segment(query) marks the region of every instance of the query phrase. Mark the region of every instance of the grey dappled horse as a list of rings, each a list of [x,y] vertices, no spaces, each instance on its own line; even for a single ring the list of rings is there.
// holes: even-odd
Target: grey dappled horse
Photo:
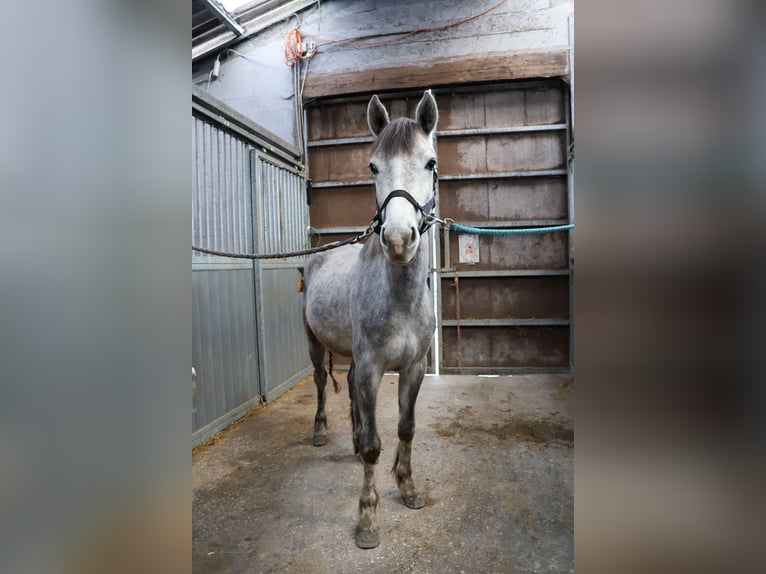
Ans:
[[[390,122],[386,109],[375,95],[368,104],[367,121],[376,138],[371,147],[369,167],[375,180],[378,210],[374,222],[379,237],[372,237],[363,245],[350,245],[312,256],[305,266],[304,314],[318,397],[313,444],[320,446],[326,443],[327,425],[325,410],[326,371],[323,365],[325,350],[353,357],[348,376],[354,448],[364,463],[364,480],[360,497],[356,544],[361,548],[373,548],[379,544],[376,510],[379,498],[374,482],[374,469],[382,447],[376,426],[376,398],[382,375],[389,370],[398,371],[399,441],[393,472],[406,506],[416,509],[426,505],[412,481],[411,448],[415,428],[414,413],[416,400],[426,369],[426,354],[435,331],[435,319],[431,293],[427,284],[430,258],[428,240],[421,237],[433,221],[431,215],[435,202],[436,161],[433,140],[438,114],[436,102],[428,90],[417,105],[415,120],[403,117]]]

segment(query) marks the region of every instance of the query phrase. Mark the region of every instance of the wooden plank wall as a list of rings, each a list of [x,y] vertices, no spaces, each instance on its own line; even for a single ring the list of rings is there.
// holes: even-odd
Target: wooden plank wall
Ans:
[[[504,227],[564,224],[568,218],[566,147],[567,136],[564,86],[554,82],[486,91],[467,92],[451,98],[440,98],[440,130],[462,130],[468,133],[439,137],[440,193],[440,216],[478,227]],[[567,370],[570,358],[569,253],[568,232],[528,235],[478,236],[479,263],[461,263],[457,233],[449,233],[442,246],[444,272],[441,279],[442,369],[448,372],[462,369],[478,372],[504,370]],[[474,129],[496,131],[473,136]],[[478,175],[479,179],[449,179]],[[456,315],[458,295],[460,299],[460,316]]]

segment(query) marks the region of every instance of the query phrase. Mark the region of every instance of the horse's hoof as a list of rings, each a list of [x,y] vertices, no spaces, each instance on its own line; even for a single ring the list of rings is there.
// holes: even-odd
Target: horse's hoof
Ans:
[[[408,498],[403,497],[403,501],[408,508],[415,509],[419,509],[425,507],[425,501],[420,495],[416,495]]]
[[[356,545],[360,548],[365,549],[369,549],[377,547],[380,543],[380,537],[378,532],[367,530],[362,530],[357,532],[356,537]]]
[[[327,442],[327,435],[316,435],[316,433],[313,437],[313,445],[316,446],[322,446],[326,444]]]

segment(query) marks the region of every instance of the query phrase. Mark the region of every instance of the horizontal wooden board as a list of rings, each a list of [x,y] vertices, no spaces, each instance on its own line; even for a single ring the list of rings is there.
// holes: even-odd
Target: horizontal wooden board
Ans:
[[[485,93],[481,91],[476,92],[466,92],[453,94],[448,96],[440,94],[436,96],[439,113],[438,130],[470,129],[486,127]],[[518,90],[515,94],[523,106],[523,94]],[[509,113],[505,121],[513,122],[513,116]],[[523,120],[523,108],[521,108],[521,117]]]
[[[440,115],[438,129],[443,130],[473,129],[480,128],[501,128],[562,123],[565,119],[561,89],[557,87],[545,86],[541,87],[501,90],[482,90],[479,86],[476,91],[436,95]]]
[[[364,179],[369,179],[371,175],[368,167],[370,144],[364,143],[341,146],[321,147],[313,149],[309,155],[309,175],[312,181],[342,181]]]
[[[461,270],[503,270],[526,269],[567,269],[568,236],[566,231],[539,234],[494,236],[479,235],[479,264],[459,264],[458,243],[458,233],[450,232],[450,258],[449,267]]]
[[[314,141],[328,139],[334,139],[371,136],[366,117],[368,101],[358,102],[330,103],[325,104],[319,103],[308,108],[307,120],[308,124],[308,141]],[[390,118],[407,117],[414,118],[416,108],[421,96],[405,98],[392,98],[381,94],[380,99],[388,111]]]
[[[378,91],[397,90],[427,86],[433,87],[476,82],[499,81],[538,78],[565,77],[568,72],[568,52],[565,48],[546,51],[491,52],[459,58],[437,58],[422,61],[415,65],[384,67],[375,67],[346,72],[323,74],[309,74],[303,92],[304,101],[322,97]]]
[[[446,320],[457,319],[457,297],[459,288],[461,320],[478,319],[568,319],[569,312],[568,276],[548,276],[546,277],[460,277],[457,283],[454,278],[442,278],[442,318]]]
[[[540,125],[562,123],[566,122],[565,103],[565,99],[561,88],[555,87],[542,87],[538,88],[525,90],[525,125]]]
[[[463,367],[526,368],[565,368],[569,366],[569,327],[460,327],[460,349]],[[444,368],[454,368],[459,366],[458,357],[457,328],[444,326],[442,354]]]
[[[375,213],[375,191],[373,185],[367,186],[347,186],[331,188],[320,188],[312,191],[312,202],[310,208],[310,220],[313,228],[330,228],[364,226],[368,225]]]
[[[442,175],[556,169],[565,168],[564,134],[557,132],[538,132],[536,133],[504,134],[455,138],[440,138],[437,143],[439,170]],[[370,143],[344,145],[313,148],[309,156],[309,174],[313,181],[341,181],[371,178],[368,167]]]
[[[515,179],[444,181],[439,183],[440,209],[440,217],[448,217],[458,221],[506,221],[560,219],[567,218],[567,189],[565,176]]]
[[[358,137],[371,135],[366,119],[367,102],[348,102],[343,104],[317,105],[308,108],[307,115],[307,136],[309,141],[350,137]]]
[[[482,136],[472,136],[456,138],[440,138],[438,142],[438,158],[441,174],[466,174],[477,173],[561,169],[565,167],[565,134],[558,132],[534,132],[532,133],[498,134]]]
[[[449,130],[511,127],[556,124],[565,122],[564,103],[561,88],[544,86],[504,90],[487,90],[477,87],[475,91],[460,91],[452,93],[439,93],[435,95],[439,111],[438,131]],[[318,102],[307,109],[308,141],[371,136],[366,119],[367,100],[358,102],[328,103]],[[414,117],[417,104],[421,95],[406,98],[381,95],[380,99],[389,112],[390,117]]]

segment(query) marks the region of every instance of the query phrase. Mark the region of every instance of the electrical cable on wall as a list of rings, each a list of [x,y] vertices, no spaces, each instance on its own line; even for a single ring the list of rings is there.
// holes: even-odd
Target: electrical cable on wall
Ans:
[[[327,44],[336,44],[370,46],[383,45],[401,40],[422,32],[444,30],[471,21],[496,9],[508,1],[502,0],[496,4],[470,16],[443,25],[417,28],[380,41],[343,40],[328,38],[307,32],[302,34],[298,26],[292,28],[288,31],[285,41],[284,47],[285,63],[292,68],[298,60],[310,60],[317,52],[317,44],[313,42],[304,42],[303,36],[321,41]]]
[[[375,41],[349,40],[341,40],[328,38],[306,32],[303,36],[314,38],[327,44],[359,45],[366,46],[371,46],[382,45],[398,41],[422,32],[443,30],[468,22],[486,14],[498,8],[507,2],[507,0],[503,0],[486,9],[477,13],[456,21],[446,24],[437,26],[417,28],[397,35],[391,38],[385,40]]]
[[[217,54],[212,67],[208,75],[206,91],[209,91],[210,84],[212,79],[216,79],[219,77],[221,69],[221,57],[228,53],[233,54],[251,62],[255,61],[238,51],[230,48],[226,48]]]

